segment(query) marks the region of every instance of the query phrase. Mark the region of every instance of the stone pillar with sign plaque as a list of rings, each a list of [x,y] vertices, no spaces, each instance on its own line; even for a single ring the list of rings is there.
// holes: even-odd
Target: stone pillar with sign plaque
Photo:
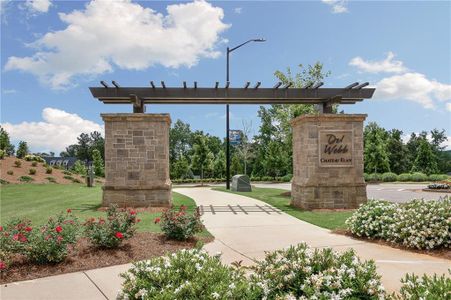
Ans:
[[[291,205],[305,209],[342,209],[355,208],[367,200],[366,193],[366,186],[363,174],[363,122],[366,118],[366,114],[320,114],[318,115],[305,115],[295,118],[291,123],[293,130],[293,176],[291,196],[292,196]]]

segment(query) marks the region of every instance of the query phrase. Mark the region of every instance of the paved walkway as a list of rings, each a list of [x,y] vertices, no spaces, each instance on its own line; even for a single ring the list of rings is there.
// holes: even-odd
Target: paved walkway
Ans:
[[[361,258],[376,260],[379,273],[383,275],[383,282],[386,288],[391,291],[399,289],[400,284],[399,279],[407,272],[420,274],[447,273],[447,269],[451,267],[450,261],[404,251],[351,239],[344,236],[333,234],[329,231],[299,220],[284,213],[248,212],[248,214],[241,213],[237,210],[236,214],[228,212],[205,213],[202,218],[209,231],[215,236],[215,241],[204,246],[212,255],[222,251],[222,258],[225,263],[229,263],[242,260],[243,264],[250,265],[253,261],[264,257],[264,251],[270,251],[278,249],[304,241],[314,247],[331,247],[339,251],[353,247]],[[43,278],[39,279],[8,284],[0,286],[0,300],[96,300],[115,299],[122,282],[119,274],[127,270],[131,264],[122,265]],[[175,191],[193,198],[197,204],[207,206],[211,205],[252,206],[258,205],[265,206],[263,202],[247,197],[211,190],[207,188],[180,188]]]
[[[400,280],[405,273],[430,274],[436,273],[447,274],[447,269],[451,267],[451,262],[447,260],[400,250],[389,247],[366,242],[331,233],[330,231],[302,221],[284,213],[249,212],[248,214],[240,213],[238,209],[233,209],[238,213],[227,212],[205,213],[202,218],[207,228],[215,237],[214,242],[207,244],[204,248],[212,254],[222,251],[222,258],[225,263],[240,261],[247,265],[252,264],[254,260],[263,259],[265,251],[277,250],[304,241],[313,247],[330,247],[338,251],[353,248],[362,259],[372,259],[376,261],[378,271],[383,277],[383,284],[390,291],[398,290],[400,286]],[[205,188],[182,188],[175,190],[194,199],[197,205],[232,206],[253,206],[258,205],[263,206],[267,203],[247,197],[223,192],[215,191]]]

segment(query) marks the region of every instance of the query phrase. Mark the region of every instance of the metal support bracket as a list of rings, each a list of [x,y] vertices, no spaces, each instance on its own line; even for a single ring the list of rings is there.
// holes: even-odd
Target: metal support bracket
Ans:
[[[139,97],[134,94],[131,94],[130,97],[131,101],[133,105],[133,113],[145,113],[146,110],[145,107],[143,99]]]

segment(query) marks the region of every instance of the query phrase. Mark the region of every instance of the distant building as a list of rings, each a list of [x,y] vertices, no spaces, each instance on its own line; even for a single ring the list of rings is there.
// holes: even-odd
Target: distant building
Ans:
[[[74,157],[53,157],[47,156],[49,157],[43,157],[47,164],[51,166],[56,166],[61,167],[67,169],[71,169],[75,163],[78,159]]]

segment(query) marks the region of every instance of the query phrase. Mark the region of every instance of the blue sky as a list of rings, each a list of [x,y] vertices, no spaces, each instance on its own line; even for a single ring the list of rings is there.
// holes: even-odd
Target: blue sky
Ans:
[[[103,125],[100,116],[101,112],[129,112],[131,107],[105,105],[92,98],[88,86],[99,86],[99,80],[116,80],[123,86],[147,86],[150,79],[157,82],[164,80],[168,86],[180,86],[183,81],[190,83],[197,81],[200,86],[212,86],[215,81],[225,82],[225,47],[234,46],[250,38],[263,37],[267,42],[250,44],[232,53],[231,60],[231,85],[241,87],[247,81],[261,81],[263,86],[271,86],[276,82],[273,71],[321,61],[332,74],[324,86],[336,87],[345,86],[355,81],[368,81],[378,89],[374,98],[359,104],[341,107],[346,113],[367,113],[369,121],[375,121],[387,129],[400,128],[405,134],[438,128],[451,132],[451,3],[447,1],[402,1],[398,2],[378,1],[329,1],[213,2],[153,2],[123,1],[109,2],[30,0],[25,2],[2,1],[1,52],[1,123],[10,133],[14,141],[27,140],[33,151],[52,150],[58,152],[73,141],[81,131],[101,130]],[[148,106],[146,111],[170,113],[172,120],[181,119],[197,129],[222,137],[225,133],[224,106],[168,105]],[[231,128],[241,129],[242,120],[252,121],[254,131],[258,133],[259,123],[257,115],[258,106],[233,105],[232,110]]]

